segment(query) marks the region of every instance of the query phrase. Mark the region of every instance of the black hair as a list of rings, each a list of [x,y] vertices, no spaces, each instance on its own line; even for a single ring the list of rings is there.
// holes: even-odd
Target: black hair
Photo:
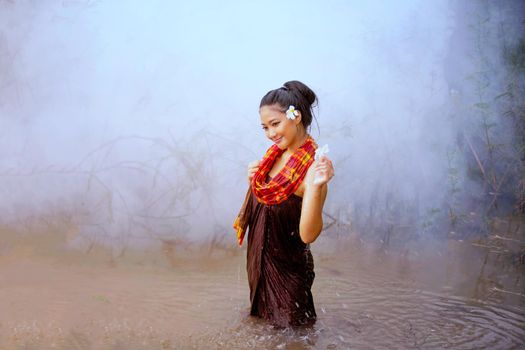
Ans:
[[[313,107],[317,105],[318,100],[316,94],[305,84],[299,81],[294,80],[284,83],[282,87],[270,91],[265,94],[261,100],[259,109],[264,106],[279,105],[284,113],[290,105],[294,105],[295,109],[301,112],[301,122],[307,131],[312,122],[313,118]]]

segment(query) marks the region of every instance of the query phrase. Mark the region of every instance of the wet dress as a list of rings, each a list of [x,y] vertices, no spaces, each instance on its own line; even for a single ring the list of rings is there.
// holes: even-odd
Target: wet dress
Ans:
[[[258,202],[252,192],[251,197],[254,209],[249,220],[247,255],[247,270],[250,289],[251,315],[261,317],[277,327],[311,326],[315,323],[316,315],[311,290],[311,286],[315,277],[313,259],[308,245],[301,241],[299,232],[302,198],[294,194],[280,204],[274,205],[268,205]]]

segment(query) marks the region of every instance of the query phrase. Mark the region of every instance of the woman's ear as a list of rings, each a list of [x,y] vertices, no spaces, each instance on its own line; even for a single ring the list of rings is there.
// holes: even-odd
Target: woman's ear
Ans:
[[[297,114],[296,113],[296,118],[293,120],[296,126],[300,124],[302,119],[302,115],[300,111],[298,110],[296,110]]]

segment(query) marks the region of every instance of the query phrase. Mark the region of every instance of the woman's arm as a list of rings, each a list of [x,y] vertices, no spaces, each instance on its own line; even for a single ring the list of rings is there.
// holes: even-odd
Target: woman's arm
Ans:
[[[305,180],[305,188],[303,196],[302,207],[299,231],[301,239],[305,243],[311,243],[315,241],[321,232],[323,226],[322,211],[327,194],[327,184],[334,175],[334,170],[331,162],[327,157],[323,156],[320,160],[315,162],[308,171]]]

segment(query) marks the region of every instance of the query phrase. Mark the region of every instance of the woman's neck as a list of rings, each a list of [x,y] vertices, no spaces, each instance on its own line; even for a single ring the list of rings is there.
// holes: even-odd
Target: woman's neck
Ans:
[[[298,136],[294,142],[290,145],[284,153],[288,155],[288,156],[294,153],[295,153],[296,150],[304,144],[308,136],[309,135],[305,132],[300,136]]]

